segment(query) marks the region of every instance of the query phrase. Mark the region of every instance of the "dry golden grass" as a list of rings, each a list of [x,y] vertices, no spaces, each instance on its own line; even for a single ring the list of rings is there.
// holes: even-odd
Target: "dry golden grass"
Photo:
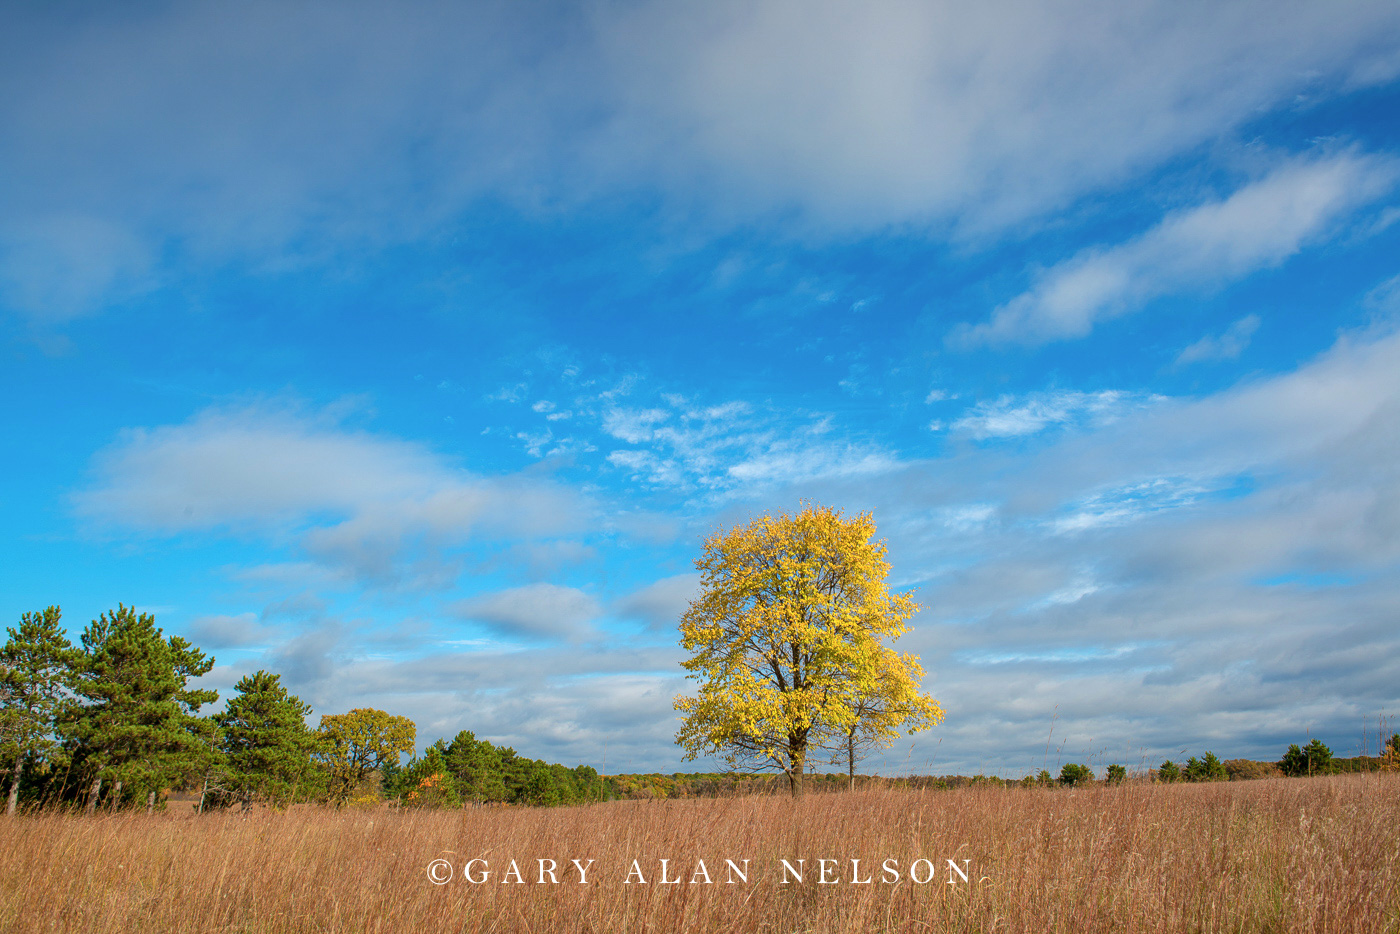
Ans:
[[[459,812],[293,810],[243,819],[235,814],[28,815],[0,825],[0,928],[9,931],[140,932],[484,931],[597,932],[1153,931],[1400,932],[1400,775],[1358,776],[1203,785],[1098,787],[1079,790],[971,788],[948,792],[867,791],[809,796],[797,802],[779,797],[613,803],[565,809],[484,809]],[[715,883],[661,885],[655,871],[664,857],[673,875],[688,879],[702,858]],[[474,886],[461,878],[462,864],[476,856],[490,860],[491,882]],[[724,859],[750,859],[750,884],[725,884]],[[806,859],[804,884],[781,884],[780,858]],[[918,858],[933,860],[939,871],[929,884],[910,884],[907,869]],[[426,866],[437,857],[452,861],[455,878],[443,886],[430,883]],[[840,859],[840,884],[816,884],[818,858]],[[534,883],[541,857],[560,863],[558,885]],[[898,884],[880,883],[877,862],[895,858],[905,876]],[[968,860],[970,882],[947,885],[948,859]],[[877,871],[868,886],[849,883],[852,858]],[[649,884],[622,883],[632,860],[638,860]],[[513,857],[528,883],[499,883]],[[583,886],[567,861],[595,859]]]

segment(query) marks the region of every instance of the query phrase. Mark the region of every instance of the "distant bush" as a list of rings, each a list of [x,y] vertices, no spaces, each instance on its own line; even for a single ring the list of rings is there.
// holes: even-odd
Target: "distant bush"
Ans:
[[[1346,758],[1332,758],[1331,763],[1332,768],[1338,773],[1348,773],[1386,771],[1386,756],[1381,756],[1361,756]]]
[[[1180,768],[1170,760],[1165,760],[1156,772],[1157,779],[1162,782],[1172,783],[1182,781],[1182,774]]]
[[[1105,781],[1107,785],[1116,785],[1120,784],[1126,779],[1127,773],[1125,767],[1119,764],[1112,764],[1108,766]]]
[[[1223,763],[1230,781],[1261,779],[1282,776],[1281,772],[1274,763],[1242,759],[1230,759]]]
[[[1072,786],[1093,781],[1094,777],[1093,770],[1082,764],[1070,763],[1063,766],[1058,780],[1061,785]]]

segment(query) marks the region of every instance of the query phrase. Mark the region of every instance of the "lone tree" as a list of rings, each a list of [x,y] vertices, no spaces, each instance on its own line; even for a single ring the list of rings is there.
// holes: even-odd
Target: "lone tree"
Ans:
[[[795,515],[765,516],[708,539],[696,564],[701,573],[701,592],[681,618],[682,646],[693,655],[682,664],[701,685],[697,696],[677,696],[674,707],[686,715],[677,737],[691,760],[701,754],[722,753],[733,768],[780,770],[787,775],[793,796],[801,794],[804,768],[811,750],[855,739],[887,745],[903,729],[912,734],[943,719],[937,702],[917,690],[922,671],[915,656],[897,654],[886,644],[907,630],[903,623],[919,608],[907,594],[889,594],[886,581],[889,569],[884,543],[872,540],[876,528],[869,513],[847,519],[832,508],[807,506]]]

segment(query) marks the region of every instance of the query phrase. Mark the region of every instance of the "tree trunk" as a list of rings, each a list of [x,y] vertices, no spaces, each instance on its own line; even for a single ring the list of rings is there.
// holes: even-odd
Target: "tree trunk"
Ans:
[[[17,801],[23,765],[23,756],[21,755],[16,761],[14,772],[10,786],[6,811],[7,816],[15,813],[17,806]]]
[[[146,811],[149,813],[153,812],[156,795],[155,791],[150,791],[148,794]]]
[[[805,751],[800,751],[792,754],[792,767],[789,773],[791,796],[795,798],[801,797],[805,765]]]
[[[116,781],[113,787],[111,802],[111,809],[115,810],[121,807],[121,801],[120,799],[123,783],[122,781]]]
[[[88,800],[86,806],[86,813],[93,814],[95,810],[98,800],[102,782],[100,777],[95,779],[90,789]]]
[[[854,737],[855,731],[853,727],[848,733],[847,747],[848,755],[848,790],[854,791],[854,780],[855,748]]]
[[[202,814],[203,807],[207,790],[208,780],[207,775],[203,781],[200,798],[197,807],[197,813]]]

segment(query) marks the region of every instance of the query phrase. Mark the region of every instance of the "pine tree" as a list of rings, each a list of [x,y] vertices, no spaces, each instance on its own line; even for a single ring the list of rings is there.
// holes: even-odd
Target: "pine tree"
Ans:
[[[315,791],[317,773],[310,758],[319,745],[315,733],[306,727],[304,718],[312,709],[281,685],[278,675],[261,670],[239,681],[225,711],[212,717],[220,731],[219,747],[223,755],[223,788],[247,809],[257,800],[279,806]]]
[[[477,740],[471,731],[461,731],[448,746],[445,753],[447,768],[456,781],[456,786],[464,798],[479,804],[486,801],[501,801],[506,799],[507,792],[503,776],[503,761],[501,752],[487,740]]]
[[[84,631],[74,684],[76,699],[62,714],[60,729],[74,755],[75,765],[91,784],[87,793],[87,811],[94,811],[104,782],[111,782],[111,798],[120,804],[124,788],[128,797],[145,793],[149,805],[159,791],[200,772],[213,752],[211,723],[196,716],[199,707],[217,699],[217,692],[187,688],[188,681],[211,670],[213,661],[180,636],[165,639],[150,614],[137,614],[134,609],[120,604],[117,610],[103,614]]]
[[[21,778],[26,761],[44,758],[58,749],[52,736],[74,655],[73,647],[60,627],[60,607],[51,606],[39,613],[25,613],[18,629],[7,627],[9,638],[0,651],[0,762],[10,763],[10,785],[5,813],[13,814],[16,809]]]
[[[1182,774],[1184,779],[1189,782],[1202,782],[1227,781],[1229,777],[1228,773],[1223,764],[1213,752],[1207,751],[1201,761],[1191,756]]]
[[[447,744],[441,739],[426,750],[423,757],[413,759],[402,772],[399,782],[403,793],[401,801],[405,806],[432,808],[460,808],[462,803],[454,778],[447,768],[445,752]]]
[[[1292,777],[1328,774],[1334,771],[1331,749],[1315,737],[1307,746],[1300,749],[1297,744],[1291,744],[1288,750],[1278,764],[1284,774]]]

